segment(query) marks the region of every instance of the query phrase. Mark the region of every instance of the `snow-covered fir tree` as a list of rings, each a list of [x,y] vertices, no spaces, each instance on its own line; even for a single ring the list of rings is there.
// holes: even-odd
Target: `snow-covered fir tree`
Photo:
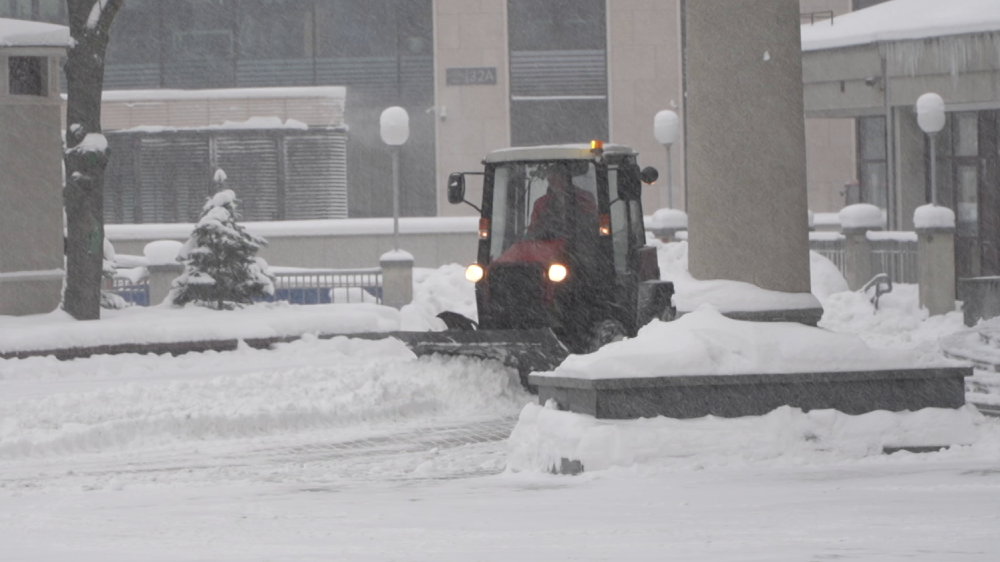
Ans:
[[[273,278],[264,259],[254,256],[259,249],[267,244],[263,238],[248,233],[237,223],[236,198],[234,191],[225,188],[226,175],[219,169],[214,178],[218,191],[206,204],[190,238],[179,252],[178,258],[184,265],[184,273],[172,282],[171,302],[176,305],[191,303],[218,309],[228,309],[250,304],[257,298],[274,294]]]

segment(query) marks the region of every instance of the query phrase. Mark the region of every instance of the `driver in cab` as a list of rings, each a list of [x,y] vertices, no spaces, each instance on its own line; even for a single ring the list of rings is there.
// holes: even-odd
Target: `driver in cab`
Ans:
[[[569,166],[557,164],[550,167],[543,172],[548,184],[547,193],[538,199],[533,206],[528,229],[529,236],[536,239],[569,238],[571,234],[597,217],[597,204],[593,194],[572,184]]]

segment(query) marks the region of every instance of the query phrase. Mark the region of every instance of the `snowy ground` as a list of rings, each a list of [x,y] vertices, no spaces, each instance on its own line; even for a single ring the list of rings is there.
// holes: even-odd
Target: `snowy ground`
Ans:
[[[968,410],[958,413],[969,444],[934,453],[881,455],[865,439],[889,422],[785,409],[757,419],[596,423],[531,405],[512,372],[495,364],[460,358],[416,358],[398,342],[308,338],[267,351],[249,350],[168,357],[125,355],[60,362],[45,357],[0,362],[0,561],[88,561],[548,560],[1000,560],[1000,422]],[[848,293],[825,295],[827,329],[860,335],[869,345],[929,353],[940,335],[961,329],[961,317],[923,318],[908,287],[897,287],[875,315],[865,297]],[[571,477],[548,474],[523,461],[541,418],[601,437],[606,450],[644,450],[647,454]],[[432,315],[443,308],[475,309],[454,268],[417,272],[415,306],[391,320],[410,326],[433,325]],[[942,418],[932,412],[919,423],[929,431],[942,428]],[[0,329],[14,321],[0,318]]]

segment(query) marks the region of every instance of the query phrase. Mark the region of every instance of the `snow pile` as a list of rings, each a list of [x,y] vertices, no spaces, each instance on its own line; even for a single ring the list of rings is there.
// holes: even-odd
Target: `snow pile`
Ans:
[[[9,461],[24,458],[164,446],[205,446],[205,442],[293,434],[316,429],[342,428],[384,421],[399,423],[420,419],[474,419],[478,417],[514,416],[531,398],[521,390],[515,373],[497,363],[460,358],[433,357],[417,359],[401,342],[391,339],[377,341],[307,338],[266,351],[242,348],[234,352],[190,354],[176,357],[125,355],[61,362],[46,357],[17,361],[0,361],[0,379],[5,391],[0,400],[0,458]],[[36,395],[41,380],[44,388],[58,384],[67,389],[82,387],[86,390]],[[18,389],[25,389],[26,395],[17,396]]]
[[[947,2],[936,0],[894,0],[881,4],[802,27],[802,49],[806,51],[844,47],[883,41],[895,41],[952,35],[995,31],[1000,30],[1000,4],[995,0],[951,0]]]
[[[766,415],[729,419],[710,416],[686,421],[662,417],[626,421],[604,420],[531,404],[524,408],[508,444],[508,469],[514,471],[549,471],[560,465],[562,459],[580,461],[586,471],[641,465],[663,466],[676,469],[695,469],[753,464],[787,465],[818,464],[882,455],[883,448],[926,446],[963,445],[938,455],[959,457],[984,456],[1000,459],[1000,427],[970,407],[957,410],[928,408],[920,411],[895,413],[879,411],[853,416],[833,410],[815,410],[807,413],[787,406],[779,408]]]
[[[199,307],[176,308],[168,306],[150,307],[132,307],[122,310],[102,310],[101,322],[78,322],[63,311],[25,317],[0,316],[0,350],[10,352],[125,344],[164,343],[189,341],[245,339],[295,336],[307,333],[326,333],[345,334],[399,330],[399,312],[390,307],[368,304],[344,304],[299,306],[281,302],[257,304],[242,309],[222,312]]]
[[[946,207],[934,205],[924,205],[917,208],[914,213],[914,227],[919,230],[930,229],[955,229],[955,212]]]
[[[870,295],[853,292],[845,292],[834,294],[824,300],[824,314],[818,326],[835,332],[853,334],[861,338],[870,346],[880,348],[910,349],[928,359],[939,356],[940,348],[938,340],[942,337],[965,329],[962,313],[958,311],[936,316],[929,316],[928,311],[919,306],[919,287],[915,284],[893,284],[893,291],[880,297],[878,311],[870,301]]]
[[[662,280],[673,281],[675,290],[674,303],[680,313],[693,311],[703,304],[709,304],[724,313],[735,311],[794,310],[818,308],[822,305],[812,293],[785,293],[763,289],[749,283],[726,280],[714,280],[704,281],[693,279],[688,270],[688,242],[666,243],[650,238],[647,243],[658,248],[658,259]],[[822,286],[820,292],[828,291],[830,286],[836,286],[837,280],[828,281],[832,271],[823,266],[821,271],[813,275],[814,290],[818,279]]]
[[[541,376],[586,379],[632,378],[699,375],[768,374],[773,373],[868,371],[874,369],[902,369],[955,364],[938,357],[922,357],[906,350],[872,349],[856,336],[836,333],[795,323],[762,323],[733,320],[706,305],[671,322],[654,321],[641,329],[636,337],[607,345],[596,352],[586,355],[572,355],[551,372],[535,373]]]
[[[457,264],[450,264],[437,269],[414,268],[414,294],[412,303],[403,307],[400,313],[401,329],[412,331],[442,330],[446,329],[444,322],[436,317],[439,313],[449,311],[458,313],[474,320],[478,320],[474,284],[465,279],[465,267]]]
[[[838,217],[843,229],[862,229],[883,228],[885,225],[885,217],[882,210],[877,206],[869,204],[855,204],[844,207],[839,213]]]
[[[811,292],[825,305],[826,300],[832,295],[850,290],[848,284],[839,269],[832,261],[816,252],[810,252]]]

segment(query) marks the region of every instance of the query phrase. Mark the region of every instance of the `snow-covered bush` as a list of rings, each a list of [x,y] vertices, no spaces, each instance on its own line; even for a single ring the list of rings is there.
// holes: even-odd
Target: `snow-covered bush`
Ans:
[[[252,303],[254,299],[274,294],[273,278],[265,261],[254,254],[268,243],[262,238],[248,233],[237,222],[235,193],[230,189],[222,189],[207,202],[191,236],[178,253],[178,260],[184,264],[184,273],[172,282],[172,291],[168,298],[175,306],[193,303],[222,310]],[[221,187],[225,180],[225,174],[220,170],[216,175],[216,183]]]

